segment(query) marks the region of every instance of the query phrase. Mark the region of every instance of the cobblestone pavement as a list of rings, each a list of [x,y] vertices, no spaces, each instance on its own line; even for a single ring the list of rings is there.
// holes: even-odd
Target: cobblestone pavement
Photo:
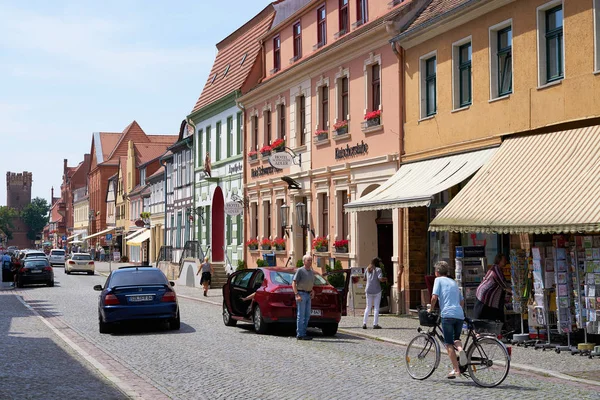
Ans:
[[[123,399],[127,397],[120,391],[60,338],[39,318],[16,297],[6,284],[0,283],[0,337],[0,399]]]
[[[483,390],[467,379],[452,382],[445,378],[449,362],[445,356],[438,371],[426,381],[413,381],[405,371],[401,346],[339,333],[335,338],[323,338],[317,330],[310,330],[315,340],[308,342],[297,342],[292,333],[281,332],[270,335],[255,335],[250,325],[241,324],[237,327],[225,327],[222,322],[220,290],[211,290],[207,299],[191,300],[201,294],[197,289],[178,287],[183,328],[177,333],[157,327],[140,327],[110,335],[98,334],[96,305],[98,293],[92,290],[92,285],[104,282],[103,276],[65,275],[57,268],[57,286],[53,288],[37,287],[15,291],[34,307],[45,313],[53,324],[62,324],[60,332],[68,332],[79,345],[88,349],[96,348],[107,373],[112,373],[138,397],[150,399],[165,397],[177,399],[221,399],[244,398],[280,399],[421,398],[425,397],[494,399],[499,397],[532,399],[573,397],[588,399],[600,398],[598,387],[529,373],[513,369],[504,383],[496,389]]]

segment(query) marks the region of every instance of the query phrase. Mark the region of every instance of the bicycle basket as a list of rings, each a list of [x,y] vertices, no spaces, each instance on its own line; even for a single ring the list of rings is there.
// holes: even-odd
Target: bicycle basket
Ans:
[[[486,320],[480,320],[474,319],[473,322],[474,331],[481,335],[491,335],[496,337],[501,334],[501,330],[503,326],[503,322],[498,321]]]
[[[420,326],[433,327],[438,325],[439,316],[436,314],[428,312],[427,311],[426,309],[422,309],[418,311],[419,318]]]

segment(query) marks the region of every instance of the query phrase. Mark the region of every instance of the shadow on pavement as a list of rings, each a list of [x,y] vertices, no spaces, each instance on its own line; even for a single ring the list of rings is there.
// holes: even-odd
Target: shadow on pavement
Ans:
[[[179,330],[170,330],[166,322],[146,321],[139,322],[130,322],[118,324],[113,327],[113,336],[122,336],[135,335],[140,336],[149,335],[153,335],[157,333],[166,334],[185,334],[197,332],[193,327],[182,322]]]

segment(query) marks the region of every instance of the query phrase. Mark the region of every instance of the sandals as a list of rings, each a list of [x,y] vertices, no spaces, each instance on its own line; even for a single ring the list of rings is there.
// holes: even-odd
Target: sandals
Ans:
[[[457,372],[453,369],[454,370],[450,371],[447,377],[449,379],[454,379],[458,377],[460,377],[460,372]]]

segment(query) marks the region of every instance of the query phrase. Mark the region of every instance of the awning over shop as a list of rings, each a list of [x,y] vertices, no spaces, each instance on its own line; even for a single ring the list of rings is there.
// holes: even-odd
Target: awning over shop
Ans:
[[[429,206],[432,196],[460,183],[479,170],[491,157],[496,152],[497,147],[416,162],[402,165],[396,173],[386,182],[372,192],[355,201],[345,205],[345,212],[353,212],[425,206]]]
[[[83,240],[87,240],[98,236],[103,235],[110,232],[114,230],[116,228],[112,227],[114,228],[109,228],[99,232],[95,233],[84,238],[81,239]]]
[[[600,231],[600,126],[505,139],[496,155],[470,181],[430,224],[430,230],[467,232],[534,233],[591,232]]]
[[[143,228],[138,230],[137,230],[130,233],[124,238],[127,240],[129,240],[133,238],[147,230],[147,228]]]
[[[141,246],[142,243],[150,238],[151,233],[150,230],[146,230],[140,234],[136,236],[132,239],[126,242],[127,245],[132,246]]]
[[[79,233],[76,233],[72,235],[67,237],[67,240],[73,239],[75,237],[79,235]]]

